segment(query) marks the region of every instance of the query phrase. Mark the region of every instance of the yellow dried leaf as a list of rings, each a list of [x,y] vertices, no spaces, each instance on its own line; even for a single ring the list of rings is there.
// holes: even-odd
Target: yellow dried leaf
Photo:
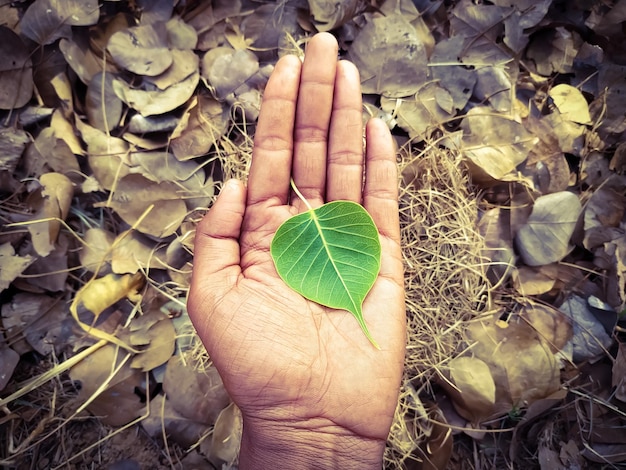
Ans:
[[[89,311],[97,318],[106,309],[125,297],[134,298],[137,294],[138,290],[143,286],[145,279],[142,273],[137,273],[133,275],[128,274],[121,276],[113,274],[109,274],[101,278],[91,280],[77,292],[70,307],[70,311],[74,319],[83,330],[93,337],[110,342],[132,352],[139,352],[124,341],[111,334],[93,327],[81,321],[79,317],[79,309]]]
[[[484,361],[475,357],[461,356],[451,360],[449,364],[449,375],[454,388],[447,387],[453,402],[459,414],[473,423],[479,423],[492,414],[496,398],[496,386],[489,367]]]
[[[2,268],[0,271],[0,292],[4,290],[35,260],[31,255],[22,256],[16,255],[13,246],[9,243],[0,244],[0,265]]]
[[[133,275],[128,274],[124,275],[109,274],[100,278],[92,280],[83,286],[77,293],[74,299],[73,305],[80,306],[94,314],[96,317],[106,309],[125,297],[133,297],[143,285],[145,280],[142,273],[138,273]]]
[[[82,268],[86,269],[93,273],[96,272],[100,274],[108,274],[111,270],[110,264],[111,256],[111,247],[115,239],[115,234],[100,228],[93,228],[86,231],[83,241],[84,244],[79,253],[79,257]]]
[[[65,219],[69,211],[73,194],[73,186],[70,180],[64,175],[57,173],[46,173],[40,177],[40,182],[43,187],[30,198],[37,209],[31,220],[36,221],[28,226],[35,251],[41,256],[46,256],[50,254],[54,248],[54,244],[58,236],[61,224],[61,220]]]
[[[74,130],[73,124],[68,121],[61,111],[58,109],[53,112],[50,124],[50,128],[54,131],[54,136],[64,141],[70,149],[73,154],[82,155],[85,153],[80,141]]]
[[[563,118],[580,124],[591,124],[591,118],[588,104],[582,93],[576,88],[567,84],[559,84],[552,88],[548,93]]]

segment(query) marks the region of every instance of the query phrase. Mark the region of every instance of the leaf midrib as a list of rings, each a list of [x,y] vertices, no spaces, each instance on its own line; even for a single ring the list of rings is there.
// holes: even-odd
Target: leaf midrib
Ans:
[[[316,214],[314,210],[310,210],[311,217],[317,229],[322,242],[322,244],[337,276],[340,280],[353,306],[354,310],[352,310],[352,313],[361,315],[360,305],[357,305],[346,284],[332,256],[329,247],[329,243],[325,240],[323,229]]]

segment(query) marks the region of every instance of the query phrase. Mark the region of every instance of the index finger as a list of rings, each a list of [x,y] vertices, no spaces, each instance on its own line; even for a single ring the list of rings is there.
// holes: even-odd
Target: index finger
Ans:
[[[277,63],[264,91],[260,113],[254,139],[251,168],[248,180],[248,205],[253,205],[265,201],[274,197],[278,198],[279,204],[287,204],[289,194],[293,149],[293,135],[301,67],[301,61],[295,56],[284,56]]]

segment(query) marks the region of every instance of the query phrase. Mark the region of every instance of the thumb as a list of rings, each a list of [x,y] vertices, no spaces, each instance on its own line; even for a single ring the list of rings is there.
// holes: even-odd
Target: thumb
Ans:
[[[217,200],[202,220],[197,224],[194,246],[194,262],[191,286],[190,297],[202,285],[207,285],[208,278],[227,269],[231,272],[225,277],[238,276],[240,272],[240,248],[239,241],[245,208],[246,190],[242,182],[232,179],[225,183]],[[219,284],[212,281],[214,288]]]

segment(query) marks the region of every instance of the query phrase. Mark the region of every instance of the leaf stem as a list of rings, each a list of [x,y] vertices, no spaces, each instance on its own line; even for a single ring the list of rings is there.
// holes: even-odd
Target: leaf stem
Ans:
[[[292,177],[290,180],[290,184],[292,188],[297,195],[304,203],[307,206],[308,210],[312,211],[313,209],[305,197],[304,197],[295,184],[295,183]]]

